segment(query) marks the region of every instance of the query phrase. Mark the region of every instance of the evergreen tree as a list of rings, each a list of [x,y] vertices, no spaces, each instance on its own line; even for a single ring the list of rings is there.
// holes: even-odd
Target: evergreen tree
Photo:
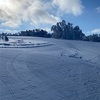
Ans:
[[[9,41],[8,37],[5,35],[5,37],[4,35],[5,41]]]
[[[66,20],[62,20],[62,22],[58,22],[57,24],[52,26],[51,29],[51,31],[53,31],[52,37],[55,38],[69,39],[71,40],[75,39],[73,40],[80,40],[84,37],[82,36],[86,36],[82,33],[82,30],[78,27],[80,26],[77,26],[73,27],[73,24],[68,22],[67,25],[65,21]]]

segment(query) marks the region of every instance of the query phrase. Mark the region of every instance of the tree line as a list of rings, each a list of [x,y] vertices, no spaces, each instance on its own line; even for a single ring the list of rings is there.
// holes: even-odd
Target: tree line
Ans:
[[[65,20],[62,20],[62,22],[58,22],[57,24],[52,26],[51,29],[52,33],[53,31],[52,36],[54,38],[61,39],[74,40],[78,40],[89,41],[100,42],[100,34],[95,34],[87,36],[83,33],[79,26],[77,26],[73,27],[73,24],[69,22],[66,24]]]
[[[38,37],[53,38],[59,39],[74,40],[78,40],[89,41],[100,42],[100,34],[95,34],[87,36],[83,33],[79,26],[73,26],[73,24],[69,22],[67,24],[65,20],[61,20],[63,21],[56,23],[56,25],[52,25],[51,28],[51,32],[53,33],[48,33],[46,30],[40,29],[27,30],[18,32],[19,33],[10,34],[12,33],[7,34],[9,33],[2,33],[3,35],[6,34],[5,36],[8,36],[6,35],[11,36],[31,36]]]
[[[34,30],[29,30],[21,31],[17,33],[13,34],[12,35],[11,33],[7,35],[11,36],[28,36],[41,37],[45,37],[50,38],[51,37],[51,33],[50,35],[46,30],[40,29],[32,29]]]

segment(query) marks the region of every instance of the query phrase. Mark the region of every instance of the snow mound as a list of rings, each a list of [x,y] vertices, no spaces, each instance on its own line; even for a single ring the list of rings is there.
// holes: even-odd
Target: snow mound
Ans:
[[[73,53],[75,54],[71,54],[68,56],[74,58],[78,58],[82,59],[82,56],[77,52]]]

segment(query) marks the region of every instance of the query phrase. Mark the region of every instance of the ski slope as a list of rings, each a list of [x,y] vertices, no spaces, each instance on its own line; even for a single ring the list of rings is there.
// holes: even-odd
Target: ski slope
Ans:
[[[100,43],[91,42],[68,40],[49,39],[45,38],[27,37],[9,37],[12,39],[18,39],[22,38],[28,41],[28,40],[33,41],[44,41],[47,43],[51,43],[52,45],[43,46],[32,48],[0,48],[0,100],[100,100]]]

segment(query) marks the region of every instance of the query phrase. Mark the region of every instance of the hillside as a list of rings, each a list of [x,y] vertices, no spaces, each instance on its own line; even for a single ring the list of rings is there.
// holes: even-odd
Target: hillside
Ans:
[[[66,40],[50,39],[44,38],[24,37],[9,37],[12,39],[22,39],[28,41],[40,41],[43,43],[47,43],[52,45],[37,46],[33,48],[0,48],[0,100],[100,100],[100,43],[90,42],[78,41],[70,40]]]

